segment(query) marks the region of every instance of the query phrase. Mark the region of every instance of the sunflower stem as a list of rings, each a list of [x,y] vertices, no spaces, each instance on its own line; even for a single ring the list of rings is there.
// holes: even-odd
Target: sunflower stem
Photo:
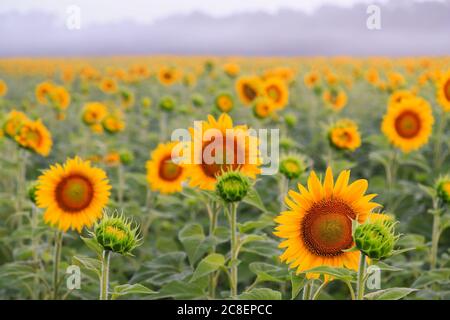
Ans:
[[[430,254],[430,269],[436,269],[438,250],[438,246],[440,234],[440,212],[438,211],[433,214],[433,219],[432,238],[432,242]]]
[[[110,259],[111,251],[107,250],[103,250],[102,257],[102,268],[101,272],[100,291],[100,300],[108,300],[109,280],[109,271]]]
[[[360,254],[360,258],[358,271],[357,278],[357,300],[364,300],[365,282],[366,262],[366,258],[365,254],[361,252]]]
[[[311,289],[311,284],[309,280],[305,285],[304,284],[303,291],[302,300],[309,300]]]
[[[118,174],[118,198],[119,206],[122,207],[123,203],[123,197],[125,181],[124,180],[124,169],[121,163],[117,166]]]
[[[230,270],[231,286],[231,296],[235,299],[237,295],[238,275],[237,261],[238,253],[238,249],[239,243],[238,244],[237,224],[237,203],[230,203],[230,218],[229,216],[230,221],[231,237],[231,266]]]
[[[53,298],[54,300],[58,299],[59,277],[59,269],[61,257],[62,239],[62,231],[57,230],[55,234],[54,254],[53,261],[54,270],[53,271]]]
[[[324,281],[319,287],[314,294],[312,298],[312,300],[317,300],[319,297],[321,292],[329,283],[329,281]]]
[[[213,237],[217,226],[217,213],[216,206],[214,201],[209,201],[211,202],[206,203],[206,206],[210,222],[209,229],[209,233],[210,237]],[[211,299],[215,299],[215,294],[217,282],[216,275],[215,273],[211,273],[209,276],[209,295]],[[214,243],[211,248],[211,253],[215,253],[216,249],[216,247]]]
[[[447,121],[447,113],[449,112],[443,112],[443,114],[441,118],[436,136],[436,140],[434,148],[434,156],[435,154],[434,163],[434,167],[436,169],[439,174],[442,163],[441,150],[442,152],[442,140]]]

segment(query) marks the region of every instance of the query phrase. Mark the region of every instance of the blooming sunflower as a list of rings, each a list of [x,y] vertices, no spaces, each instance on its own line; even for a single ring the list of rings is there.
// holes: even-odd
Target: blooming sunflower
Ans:
[[[333,110],[338,111],[342,110],[345,106],[347,103],[347,94],[342,90],[337,91],[335,90],[325,90],[322,97],[325,103],[330,106]]]
[[[304,75],[304,81],[305,85],[309,88],[311,88],[315,86],[319,83],[320,79],[320,77],[319,73],[315,71],[312,71]]]
[[[285,107],[288,102],[289,96],[289,92],[288,88],[286,84],[282,79],[276,77],[272,77],[265,81],[264,80],[262,91],[265,96],[270,99],[276,109],[281,109]]]
[[[6,82],[1,79],[0,80],[0,97],[1,97],[5,96],[8,91],[8,87],[6,83]]]
[[[43,156],[47,156],[50,152],[52,145],[52,138],[50,133],[48,129],[44,126],[40,120],[34,121],[30,121],[28,120],[23,123],[16,134],[15,139],[19,145],[25,148],[32,150],[37,153]]]
[[[328,135],[331,145],[338,149],[354,151],[361,146],[361,137],[358,128],[357,124],[350,120],[346,119],[342,119],[335,124],[329,131]]]
[[[215,104],[216,108],[220,110],[222,112],[228,113],[232,110],[234,106],[234,102],[231,94],[226,92],[217,95],[215,99]]]
[[[51,96],[51,92],[53,91],[54,87],[53,83],[47,82],[43,82],[39,84],[38,84],[35,90],[35,95],[37,100],[40,104],[47,105]]]
[[[115,113],[117,114],[110,114],[105,117],[102,122],[103,127],[106,131],[107,132],[112,134],[120,132],[124,130],[125,128],[125,122],[124,122],[120,113]]]
[[[399,148],[404,152],[407,153],[418,149],[428,142],[432,132],[432,128],[434,121],[431,108],[427,101],[419,97],[414,98],[404,99],[399,103],[389,106],[387,113],[384,117],[381,127],[382,132],[384,133],[392,144]]]
[[[205,190],[214,190],[217,179],[222,173],[230,170],[239,171],[251,178],[255,178],[260,172],[259,166],[261,162],[258,147],[258,141],[256,137],[250,135],[247,126],[242,125],[238,126],[233,126],[233,122],[231,118],[228,114],[223,113],[217,120],[209,114],[208,121],[202,123],[202,132],[196,129],[190,128],[192,140],[190,145],[191,157],[186,165],[188,172],[190,186],[199,188]],[[215,142],[215,136],[207,138],[204,134],[210,129],[217,130],[214,132],[220,133],[222,138],[222,144]],[[229,150],[232,146],[226,140],[233,141],[233,150]],[[205,156],[211,155],[214,159],[206,159]],[[232,160],[230,155],[234,155]]]
[[[161,67],[159,70],[158,75],[158,79],[161,84],[168,86],[172,85],[177,82],[181,75],[181,74],[177,69],[168,67]]]
[[[6,136],[13,138],[15,137],[18,131],[24,122],[28,121],[28,119],[26,115],[22,112],[14,110],[13,110],[7,114],[6,120],[3,126],[3,130]]]
[[[276,109],[277,108],[273,105],[272,101],[267,98],[262,97],[257,99],[253,107],[253,112],[256,117],[262,119],[266,118],[273,114],[273,113]]]
[[[38,207],[46,209],[44,216],[45,222],[51,225],[57,225],[58,229],[66,231],[70,228],[80,232],[84,226],[90,227],[94,222],[102,216],[102,210],[108,201],[111,189],[105,172],[101,169],[92,167],[89,161],[83,161],[78,156],[72,159],[68,159],[64,165],[57,164],[52,166],[39,177],[36,194],[37,203]]]
[[[261,89],[261,80],[256,76],[244,76],[237,79],[235,87],[239,98],[244,105],[249,105],[257,98],[260,93]]]
[[[223,65],[223,71],[230,77],[235,77],[239,74],[240,70],[240,66],[238,64],[229,62]]]
[[[354,270],[358,269],[359,252],[351,251],[344,251],[354,246],[352,234],[352,219],[362,223],[371,215],[372,210],[380,205],[370,201],[377,195],[373,194],[364,195],[369,185],[366,179],[361,179],[349,184],[350,171],[346,170],[340,173],[338,179],[334,182],[332,170],[327,168],[323,185],[313,170],[308,178],[307,189],[302,184],[298,184],[299,192],[291,190],[285,200],[289,210],[280,213],[274,220],[279,224],[275,229],[274,235],[287,240],[282,241],[278,247],[286,249],[279,258],[293,268],[297,268],[297,274],[319,266],[344,267]],[[306,278],[318,278],[318,274],[308,273]]]
[[[186,180],[187,174],[186,168],[182,165],[174,163],[172,160],[172,150],[179,142],[170,142],[172,143],[159,144],[155,150],[151,154],[151,159],[146,163],[147,173],[147,180],[151,189],[166,194],[178,192],[182,191],[182,183]]]
[[[107,107],[102,103],[98,102],[89,102],[84,105],[83,110],[82,118],[85,123],[89,125],[92,125],[97,124],[102,122],[107,115],[108,113]]]
[[[415,97],[415,94],[412,92],[408,90],[398,90],[390,95],[388,104],[389,106],[393,104],[400,103],[402,100],[411,98]]]
[[[441,76],[437,84],[437,99],[444,111],[449,112],[450,112],[450,71],[448,71],[448,72]]]
[[[63,110],[67,109],[69,105],[71,100],[69,92],[67,91],[65,87],[61,86],[56,86],[51,90],[50,95],[51,100],[54,104],[57,109]]]
[[[118,88],[117,82],[113,79],[109,78],[103,78],[99,85],[100,90],[105,93],[110,94],[117,92]]]

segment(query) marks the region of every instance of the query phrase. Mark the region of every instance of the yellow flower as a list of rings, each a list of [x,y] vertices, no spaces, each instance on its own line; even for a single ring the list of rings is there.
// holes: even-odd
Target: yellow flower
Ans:
[[[400,103],[402,100],[411,98],[415,97],[415,94],[412,92],[408,90],[398,90],[394,92],[393,92],[389,98],[388,106],[392,105],[393,104]]]
[[[239,78],[236,82],[236,90],[240,100],[245,105],[249,105],[257,98],[261,91],[261,86],[262,84],[260,79],[256,76],[244,76]]]
[[[166,194],[178,192],[182,191],[182,183],[186,180],[187,174],[186,168],[182,164],[177,164],[172,161],[172,151],[175,146],[177,146],[178,142],[171,142],[173,143],[159,144],[158,146],[151,154],[151,159],[146,163],[147,173],[147,180],[151,189],[151,190],[160,192]]]
[[[337,91],[333,90],[325,90],[323,94],[323,98],[324,102],[334,110],[339,111],[343,109],[347,103],[347,96],[345,92],[346,91],[341,90]]]
[[[437,86],[437,99],[440,105],[444,111],[449,112],[450,112],[450,71],[449,71],[442,75],[438,81]]]
[[[6,83],[6,82],[1,79],[0,80],[0,97],[2,97],[6,95],[8,91],[8,87]]]
[[[277,109],[282,109],[287,105],[289,97],[289,92],[288,88],[286,84],[282,79],[272,77],[263,82],[263,87],[262,91],[265,96],[272,102],[273,106]]]
[[[103,119],[102,124],[104,129],[109,133],[115,133],[123,131],[125,128],[125,123],[122,119],[122,116],[119,114],[109,114]]]
[[[342,119],[335,124],[329,131],[329,138],[331,145],[337,148],[337,149],[354,151],[361,146],[361,137],[357,125],[351,120],[346,119]]]
[[[49,82],[43,82],[39,84],[38,84],[35,90],[35,93],[37,101],[41,104],[46,105],[49,103],[49,99],[54,88],[53,84]]]
[[[85,123],[89,125],[91,125],[101,123],[106,116],[108,112],[107,108],[103,103],[97,102],[89,102],[84,105],[82,118]]]
[[[102,216],[102,211],[109,199],[111,189],[105,172],[98,168],[91,167],[90,161],[84,161],[77,157],[72,159],[68,159],[64,165],[57,164],[52,166],[39,177],[36,194],[37,202],[38,207],[46,209],[44,215],[45,222],[51,225],[57,225],[58,229],[66,231],[70,228],[76,230],[80,233],[84,226],[89,227],[98,219]]]
[[[230,116],[224,113],[217,120],[209,114],[207,122],[202,122],[202,133],[190,127],[192,141],[190,145],[191,157],[189,162],[186,166],[190,180],[189,184],[193,187],[198,187],[205,190],[213,190],[218,177],[224,172],[231,170],[239,170],[244,174],[251,178],[255,178],[260,172],[259,166],[261,162],[259,154],[257,138],[249,134],[247,126],[233,126],[233,122]],[[207,137],[203,134],[210,129],[209,133],[220,134],[221,140],[216,141],[214,136]],[[212,156],[212,160],[204,157]],[[233,144],[233,150],[230,150],[231,144]],[[227,144],[227,140],[232,141]]]
[[[181,76],[181,74],[177,69],[168,67],[161,67],[158,73],[158,79],[160,83],[167,86],[172,85],[178,81]]]
[[[240,68],[238,64],[234,63],[227,63],[223,65],[223,69],[226,74],[231,77],[235,77],[239,74],[240,70]]]
[[[117,92],[118,88],[117,82],[113,79],[109,78],[104,78],[100,83],[99,88],[100,86],[101,91],[105,92],[103,93],[111,94]]]
[[[286,248],[280,258],[300,273],[319,266],[344,267],[354,270],[358,269],[359,252],[351,251],[344,251],[354,246],[352,234],[352,219],[362,223],[368,218],[372,211],[380,205],[370,201],[377,195],[373,194],[364,195],[369,185],[366,179],[361,179],[349,184],[350,170],[342,171],[334,184],[332,169],[328,167],[323,185],[313,170],[310,175],[307,184],[307,189],[302,184],[298,184],[299,192],[289,191],[285,200],[289,210],[280,213],[274,220],[279,224],[275,229],[274,235],[286,239],[280,243],[279,248]],[[320,275],[313,273],[307,273],[307,278],[316,278]]]
[[[233,109],[234,105],[234,102],[232,98],[231,94],[227,93],[220,93],[215,99],[215,106],[222,112],[228,113],[229,112]]]
[[[50,93],[50,97],[57,109],[63,110],[67,109],[69,105],[71,100],[69,92],[67,91],[65,87],[61,86],[56,86],[51,89]]]
[[[28,120],[23,123],[19,129],[15,138],[18,144],[23,147],[31,150],[43,156],[47,156],[50,152],[52,145],[52,138],[50,133],[40,120],[34,121],[30,121]]]
[[[258,118],[263,119],[268,117],[272,115],[276,108],[272,101],[267,98],[262,97],[257,99],[254,105],[253,110],[254,115]]]
[[[387,113],[384,117],[381,127],[382,132],[385,134],[391,143],[406,153],[416,150],[426,144],[431,136],[434,120],[431,107],[426,100],[419,97],[404,99],[399,103],[389,106]]]
[[[22,112],[14,110],[12,110],[7,116],[4,124],[3,127],[4,132],[8,137],[13,138],[15,137],[18,131],[24,122],[29,121],[26,115]]]
[[[319,82],[320,81],[320,77],[319,73],[315,71],[312,71],[304,75],[304,81],[305,85],[309,88],[315,87]]]

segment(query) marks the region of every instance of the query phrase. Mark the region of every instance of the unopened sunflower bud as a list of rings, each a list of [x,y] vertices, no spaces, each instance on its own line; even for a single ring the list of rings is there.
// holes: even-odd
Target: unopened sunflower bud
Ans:
[[[371,259],[380,260],[391,256],[394,249],[394,246],[399,237],[395,235],[395,222],[390,219],[382,219],[372,222],[367,222],[358,226],[354,233],[354,238],[356,246],[359,250]]]
[[[196,107],[200,107],[204,105],[205,104],[205,100],[201,94],[195,93],[197,94],[193,94],[191,98],[192,102],[192,104]]]
[[[126,150],[120,153],[120,160],[123,165],[129,165],[134,161],[134,157],[132,153],[130,151]]]
[[[439,179],[436,185],[437,194],[440,199],[446,204],[450,204],[450,176],[444,176]]]
[[[162,110],[165,111],[169,112],[174,110],[176,104],[175,99],[170,96],[166,96],[160,99],[159,105]]]
[[[216,185],[216,192],[224,201],[229,202],[237,202],[242,200],[247,194],[251,186],[248,178],[243,174],[238,171],[231,171],[225,172],[218,178]]]
[[[104,250],[107,250],[124,255],[131,255],[132,250],[133,250],[141,244],[141,239],[139,239],[138,230],[137,226],[133,228],[131,222],[122,215],[114,215],[110,216],[105,214],[104,218],[94,226],[94,235],[97,242],[102,246]]]
[[[290,156],[286,156],[280,161],[279,172],[282,174],[287,178],[291,180],[299,178],[301,174],[305,171],[306,167],[306,165],[304,159],[300,156],[292,155],[288,155]]]

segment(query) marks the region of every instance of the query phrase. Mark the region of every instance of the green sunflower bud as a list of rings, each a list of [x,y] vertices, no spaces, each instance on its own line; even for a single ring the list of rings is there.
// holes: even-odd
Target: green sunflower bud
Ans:
[[[36,197],[37,185],[39,185],[35,182],[29,186],[27,193],[30,200],[31,201],[35,204],[36,204]]]
[[[94,236],[97,242],[102,246],[104,250],[107,250],[124,255],[132,255],[131,252],[142,243],[138,233],[138,226],[133,227],[131,222],[122,215],[107,215],[106,213],[102,220],[94,226]]]
[[[297,123],[297,117],[293,114],[287,114],[286,116],[285,114],[284,120],[285,118],[285,122],[290,128],[295,127],[295,126]]]
[[[134,157],[132,153],[130,151],[126,150],[125,150],[120,153],[120,159],[121,163],[125,165],[129,165],[134,161]]]
[[[192,104],[196,107],[200,107],[204,105],[205,104],[205,100],[201,94],[193,94],[191,98],[192,102]]]
[[[242,200],[247,194],[251,186],[249,179],[243,174],[238,171],[231,171],[225,172],[218,178],[216,185],[216,191],[219,196],[226,202],[237,202]]]
[[[162,97],[159,103],[160,108],[164,111],[165,111],[169,112],[174,110],[176,103],[175,99],[170,96],[164,96],[166,97]]]
[[[436,189],[438,197],[445,203],[450,205],[450,176],[447,175],[440,178],[439,179],[436,184]]]
[[[282,158],[280,162],[279,171],[282,174],[287,178],[291,180],[299,178],[301,175],[306,169],[306,164],[304,158],[300,156],[294,155],[290,155]]]
[[[354,238],[356,246],[359,250],[371,259],[380,260],[388,257],[392,255],[396,241],[397,241],[399,236],[396,236],[394,230],[396,223],[390,219],[381,219],[373,222],[367,222],[358,226],[355,230],[354,234]]]

